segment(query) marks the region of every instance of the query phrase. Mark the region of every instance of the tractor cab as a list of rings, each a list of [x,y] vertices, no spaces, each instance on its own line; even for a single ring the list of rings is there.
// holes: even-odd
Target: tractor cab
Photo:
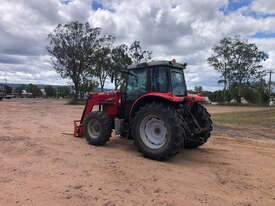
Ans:
[[[187,96],[185,80],[183,71],[187,64],[178,64],[171,61],[157,61],[155,62],[146,63],[135,65],[128,67],[129,73],[127,81],[126,92],[129,98],[135,99],[140,96],[144,94],[149,92],[170,93],[177,96]]]
[[[136,100],[142,97],[147,94],[151,96],[159,97],[159,95],[164,96],[170,99],[173,97],[187,97],[187,92],[184,74],[184,70],[187,64],[178,64],[173,60],[171,61],[156,61],[134,65],[128,66],[128,72],[125,91],[122,100],[125,111],[126,114],[130,113],[132,107]]]

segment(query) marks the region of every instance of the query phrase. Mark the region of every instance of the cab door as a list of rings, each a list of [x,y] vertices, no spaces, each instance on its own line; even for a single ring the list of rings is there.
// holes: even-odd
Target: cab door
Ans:
[[[139,97],[147,93],[148,91],[147,79],[149,70],[145,68],[141,68],[132,70],[130,70],[134,73],[128,75],[128,78],[126,86],[126,92],[122,103],[124,107],[125,114],[125,118],[127,119],[132,105]]]

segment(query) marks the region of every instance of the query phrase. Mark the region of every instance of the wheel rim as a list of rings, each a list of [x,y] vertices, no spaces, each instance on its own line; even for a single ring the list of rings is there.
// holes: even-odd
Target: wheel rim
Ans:
[[[98,120],[92,119],[93,120],[89,121],[87,128],[88,133],[90,137],[94,139],[98,138],[99,134],[100,136],[101,129],[101,125]]]
[[[152,149],[158,149],[160,148],[166,143],[167,139],[167,128],[164,122],[158,116],[154,115],[148,115],[141,121],[140,128],[140,135],[143,142],[146,146]]]

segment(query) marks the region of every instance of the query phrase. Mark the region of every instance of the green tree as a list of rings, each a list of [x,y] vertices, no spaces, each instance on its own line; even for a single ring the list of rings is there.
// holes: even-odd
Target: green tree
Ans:
[[[123,69],[124,70],[128,68],[126,67],[132,63],[132,61],[128,53],[129,51],[129,49],[127,45],[126,44],[123,44],[119,45],[113,49],[112,50],[112,67],[113,73],[109,74],[112,76],[113,74],[115,89],[116,91],[120,85],[121,85],[125,78],[125,74],[120,73],[119,70]]]
[[[212,92],[210,96],[209,95],[209,99],[213,102],[223,102],[224,98],[224,91],[222,90],[219,90]]]
[[[112,64],[111,66],[112,60],[112,58],[111,53],[113,45],[114,39],[114,37],[110,35],[107,35],[103,37],[98,41],[100,42],[99,47],[95,53],[95,66],[93,70],[91,72],[91,76],[93,76],[93,75],[99,79],[100,86],[102,93],[104,90],[104,86],[107,78],[112,71],[111,72]]]
[[[243,86],[241,93],[243,97],[251,103],[262,105],[264,104],[268,104],[269,95],[268,90],[268,85],[263,78],[259,80],[260,81],[250,83]]]
[[[86,81],[85,82],[85,83],[81,85],[81,89],[79,90],[81,90],[80,94],[83,99],[85,93],[87,92],[91,92],[100,85],[99,84],[97,81],[92,80],[88,80]]]
[[[32,95],[34,98],[42,96],[42,93],[40,89],[36,85],[29,83],[31,84],[28,84],[26,88],[27,92],[33,93],[32,94]]]
[[[259,80],[265,75],[265,71],[262,68],[262,64],[261,66],[260,62],[267,59],[269,57],[263,51],[259,51],[256,45],[254,44],[249,43],[247,42],[249,41],[236,38],[233,41],[233,47],[234,55],[232,55],[232,61],[233,71],[232,78],[234,82],[237,82],[238,86],[238,102],[240,102],[241,96],[241,88],[244,82],[255,81]]]
[[[196,86],[194,87],[195,93],[202,93],[203,89],[202,86]]]
[[[45,90],[46,96],[49,97],[54,97],[56,94],[56,89],[49,85],[44,88]]]
[[[109,75],[114,77],[114,81],[115,89],[117,90],[119,86],[120,86],[124,83],[125,83],[126,74],[119,72],[119,70],[124,70],[128,68],[126,67],[132,64],[137,64],[142,62],[146,62],[150,60],[152,55],[152,51],[144,50],[143,50],[139,41],[134,41],[129,47],[125,44],[118,45],[118,46],[112,49],[112,71]]]
[[[63,86],[65,87],[59,87],[56,89],[56,93],[57,97],[63,97],[61,98],[68,97],[70,95],[71,91],[69,87]]]
[[[18,95],[21,96],[22,92],[22,91],[26,89],[26,85],[23,84],[21,85],[20,86],[15,89],[17,90],[15,90]]]
[[[13,88],[7,85],[3,86],[5,87],[6,94],[11,94],[13,89]]]
[[[91,67],[94,63],[95,57],[95,53],[99,45],[99,37],[101,30],[100,28],[93,28],[87,23],[83,24],[78,22],[72,22],[68,24],[59,24],[52,33],[48,35],[50,41],[49,46],[46,47],[48,51],[52,57],[53,68],[60,74],[62,78],[70,78],[74,85],[75,92],[74,99],[76,100],[78,97],[81,85],[85,82],[88,74],[91,75]]]
[[[218,83],[222,83],[224,84],[224,88],[223,93],[224,91],[223,98],[224,103],[226,99],[226,92],[228,80],[230,66],[231,62],[230,55],[231,49],[230,51],[231,42],[231,38],[223,38],[219,43],[219,45],[218,45],[213,48],[212,49],[214,54],[210,57],[207,60],[210,65],[213,66],[216,71],[220,72],[223,79],[219,80]]]
[[[271,82],[271,97],[275,97],[275,91],[274,93],[275,89],[275,82]]]
[[[130,63],[134,63],[137,64],[142,62],[143,61],[147,62],[147,61],[151,60],[152,56],[152,51],[144,50],[142,48],[139,41],[135,41],[130,45],[129,50],[129,57],[130,55],[132,62]]]
[[[240,104],[241,98],[241,88],[243,84],[252,81],[256,81],[262,78],[265,73],[260,63],[269,57],[263,51],[259,51],[258,47],[253,43],[249,43],[248,40],[241,39],[241,38],[237,36],[233,38],[228,37],[221,40],[219,45],[214,47],[213,50],[214,54],[208,58],[208,63],[216,70],[222,73],[224,80],[225,87],[224,91],[225,92],[226,86],[227,82],[236,83],[238,91],[237,100]],[[224,98],[225,100],[225,94],[224,92]]]

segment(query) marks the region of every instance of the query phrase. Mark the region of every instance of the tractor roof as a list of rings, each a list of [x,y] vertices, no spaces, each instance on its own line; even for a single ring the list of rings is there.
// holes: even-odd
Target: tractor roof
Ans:
[[[182,69],[185,69],[187,65],[186,63],[183,64],[177,63],[173,61],[153,61],[149,62],[146,62],[138,64],[134,64],[127,67],[127,69],[134,69],[147,67],[158,66],[165,66],[174,67]]]

